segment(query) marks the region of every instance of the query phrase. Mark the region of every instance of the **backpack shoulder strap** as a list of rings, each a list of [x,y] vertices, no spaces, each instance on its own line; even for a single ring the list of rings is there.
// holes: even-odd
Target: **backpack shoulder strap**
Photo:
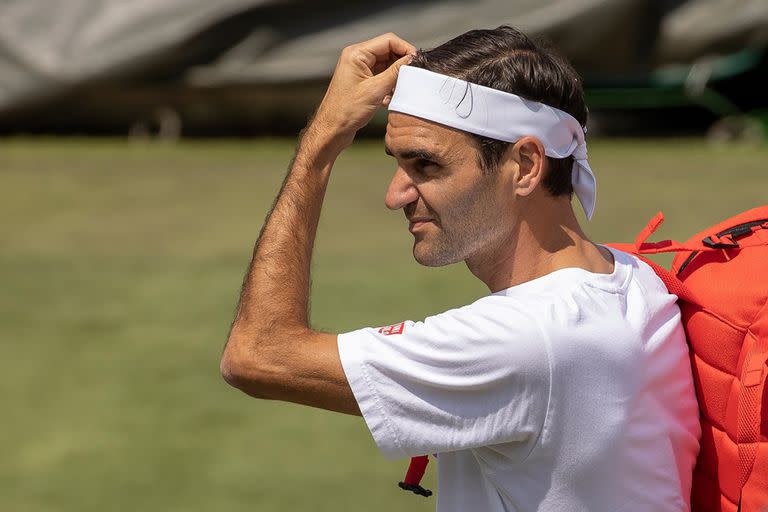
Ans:
[[[670,292],[687,302],[699,304],[694,295],[674,273],[655,262],[643,256],[643,254],[652,254],[670,252],[701,250],[707,250],[689,244],[685,244],[671,240],[653,243],[645,242],[653,234],[664,221],[663,212],[658,212],[638,235],[633,243],[605,244],[612,247],[634,255],[650,266],[662,281]]]
[[[753,344],[746,354],[741,373],[738,405],[737,434],[739,461],[739,485],[740,493],[750,476],[754,466],[761,435],[761,419],[768,411],[761,411],[764,404],[762,399],[768,376],[768,313],[768,301],[756,316],[756,321],[747,332],[747,336],[754,338]]]

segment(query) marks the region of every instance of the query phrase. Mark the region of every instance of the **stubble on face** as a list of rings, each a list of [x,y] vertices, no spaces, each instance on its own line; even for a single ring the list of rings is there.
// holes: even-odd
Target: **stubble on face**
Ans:
[[[398,159],[399,164],[418,193],[418,197],[402,207],[408,219],[432,219],[414,230],[413,256],[419,264],[432,267],[442,266],[466,260],[498,238],[503,229],[504,206],[507,202],[500,195],[498,174],[485,172],[480,169],[476,147],[469,135],[461,131],[408,115],[392,112],[389,116],[386,140],[387,152]],[[440,165],[438,169],[421,172],[414,166],[419,154],[432,154]]]
[[[497,209],[497,181],[494,176],[481,172],[473,172],[469,168],[456,172],[465,172],[475,178],[461,191],[446,191],[443,206],[438,212],[425,203],[426,208],[436,220],[435,225],[420,233],[414,233],[413,255],[417,262],[425,266],[438,267],[464,261],[482,249],[500,233],[502,226],[501,218],[503,213]]]

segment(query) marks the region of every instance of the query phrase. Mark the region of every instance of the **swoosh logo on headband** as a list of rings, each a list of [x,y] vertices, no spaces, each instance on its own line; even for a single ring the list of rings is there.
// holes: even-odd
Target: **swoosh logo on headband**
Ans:
[[[452,104],[455,90],[458,82],[462,82],[465,86],[463,94],[456,104],[452,105],[457,115],[462,118],[466,119],[471,115],[474,107],[474,94],[471,85],[471,83],[452,78],[447,78],[440,87],[439,94],[442,101],[446,104]]]

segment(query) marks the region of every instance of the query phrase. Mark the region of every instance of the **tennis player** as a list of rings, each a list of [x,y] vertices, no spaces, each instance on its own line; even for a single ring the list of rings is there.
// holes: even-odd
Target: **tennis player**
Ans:
[[[574,194],[590,219],[596,206],[596,179],[588,163],[585,130],[587,115],[580,78],[563,58],[510,27],[470,31],[430,51],[421,51],[392,33],[344,48],[324,99],[301,137],[293,162],[256,244],[220,367],[226,381],[256,398],[288,401],[363,417],[381,453],[392,458],[438,454],[438,511],[675,512],[689,510],[692,471],[699,446],[700,429],[688,353],[676,300],[648,266],[628,254],[591,242],[578,223],[570,200]],[[383,103],[390,109],[384,146],[397,165],[385,199],[386,207],[403,210],[414,240],[413,257],[424,266],[439,266],[463,261],[490,293],[471,304],[420,320],[338,334],[314,331],[309,324],[310,263],[320,212],[334,161]]]

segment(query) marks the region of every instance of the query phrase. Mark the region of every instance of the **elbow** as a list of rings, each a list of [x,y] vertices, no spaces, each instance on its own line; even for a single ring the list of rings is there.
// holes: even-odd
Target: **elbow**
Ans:
[[[229,349],[229,343],[228,343],[221,358],[220,365],[220,372],[223,379],[226,383],[234,387],[238,387],[238,384],[241,380],[241,371],[237,364],[237,363],[232,354],[232,350]]]
[[[260,345],[250,340],[240,339],[230,336],[221,358],[219,369],[223,380],[229,385],[242,391],[255,398],[266,399],[270,398],[268,391],[270,384],[270,372],[266,363],[268,359],[262,350],[255,349]]]
[[[225,382],[231,386],[245,391],[254,389],[254,370],[256,367],[254,359],[255,352],[248,350],[247,345],[242,340],[234,339],[231,335],[228,340],[220,361],[220,373]]]

